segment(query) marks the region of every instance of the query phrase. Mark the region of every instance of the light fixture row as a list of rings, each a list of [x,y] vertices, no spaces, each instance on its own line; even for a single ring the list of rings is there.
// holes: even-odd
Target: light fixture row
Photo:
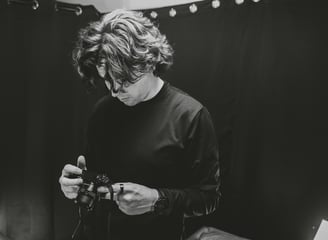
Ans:
[[[212,0],[211,4],[212,8],[216,9],[216,8],[220,7],[221,3],[220,0]],[[196,4],[194,3],[189,6],[189,11],[192,13],[196,13],[198,10],[198,8]],[[177,14],[177,10],[175,8],[171,8],[169,11],[169,16],[171,17],[175,17]],[[158,13],[156,11],[152,11],[150,14],[150,17],[154,19],[156,19],[158,17]],[[243,4],[245,0],[234,0],[236,4],[241,5],[239,4]],[[261,0],[251,0],[254,2],[258,2]]]

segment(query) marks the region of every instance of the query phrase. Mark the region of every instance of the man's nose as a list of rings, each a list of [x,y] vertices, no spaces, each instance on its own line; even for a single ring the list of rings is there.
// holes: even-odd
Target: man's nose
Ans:
[[[112,97],[117,97],[119,93],[119,91],[113,91],[113,90],[112,88],[111,93]]]

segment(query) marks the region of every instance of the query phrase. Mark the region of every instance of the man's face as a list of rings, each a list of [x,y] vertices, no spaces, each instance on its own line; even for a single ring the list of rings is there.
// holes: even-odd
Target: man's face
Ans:
[[[149,86],[147,83],[147,78],[143,75],[138,81],[132,84],[128,83],[126,84],[122,84],[122,81],[112,78],[114,87],[109,81],[105,80],[105,84],[108,89],[113,97],[117,97],[121,102],[128,106],[133,106],[143,101],[147,96],[149,92],[150,91]],[[99,66],[97,68],[99,76],[105,79],[106,71],[105,67]]]

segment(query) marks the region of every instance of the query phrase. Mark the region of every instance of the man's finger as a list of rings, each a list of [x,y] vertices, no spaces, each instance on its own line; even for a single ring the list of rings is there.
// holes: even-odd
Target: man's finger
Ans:
[[[74,186],[79,185],[83,183],[83,180],[80,178],[76,178],[72,179],[64,177],[61,177],[59,180],[60,184],[64,186]]]
[[[113,199],[114,201],[118,201],[121,193],[122,195],[126,189],[127,191],[129,188],[129,183],[116,183],[112,185],[113,193]],[[103,198],[104,199],[112,200],[111,199],[111,193],[110,193],[108,188],[106,187],[99,187],[97,190],[102,193],[106,193]]]
[[[70,199],[75,199],[77,197],[77,193],[68,193],[64,195],[66,196],[66,197]]]
[[[129,184],[127,183],[116,183],[112,185],[112,186],[114,193],[120,194],[124,192],[124,191],[129,189]]]
[[[108,187],[101,186],[97,188],[97,192],[102,193],[108,193],[109,191]]]
[[[79,168],[73,165],[69,164],[68,164],[66,165],[65,165],[62,171],[62,176],[66,177],[74,174],[79,175],[83,174],[82,173],[82,170]]]
[[[84,156],[82,155],[80,155],[77,160],[77,167],[83,170],[86,170],[86,160]]]
[[[108,192],[103,196],[102,195],[102,199],[112,200],[111,199],[111,194],[112,193]],[[117,194],[115,193],[113,193],[113,200],[116,201],[117,201]]]
[[[79,189],[79,187],[77,186],[68,186],[70,187],[66,186],[62,186],[64,187],[62,188],[65,192],[67,194],[73,193],[77,193]]]

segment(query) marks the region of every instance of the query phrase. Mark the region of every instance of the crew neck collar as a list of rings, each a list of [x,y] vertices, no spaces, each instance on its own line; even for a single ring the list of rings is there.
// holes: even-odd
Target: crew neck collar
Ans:
[[[134,107],[137,107],[138,106],[152,104],[150,103],[156,102],[162,98],[166,94],[169,84],[167,81],[163,80],[163,84],[162,86],[156,95],[150,99],[147,100],[139,103]]]

